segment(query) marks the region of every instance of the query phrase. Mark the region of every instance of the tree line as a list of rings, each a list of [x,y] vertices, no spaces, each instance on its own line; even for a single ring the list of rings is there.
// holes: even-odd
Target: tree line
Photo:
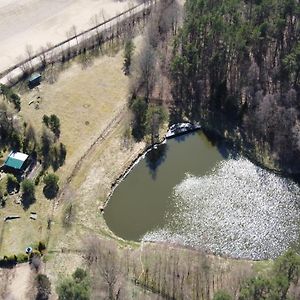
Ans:
[[[181,10],[180,6],[176,0],[170,0],[166,1],[159,1],[152,10],[147,26],[144,33],[142,49],[136,55],[131,66],[127,67],[128,59],[125,55],[124,66],[129,70],[130,80],[130,91],[129,106],[133,114],[132,123],[132,134],[138,141],[146,136],[150,136],[150,143],[156,143],[159,139],[159,130],[167,119],[167,108],[165,103],[161,100],[167,92],[168,86],[166,82],[166,57],[169,55],[172,38],[176,35],[179,24]],[[125,54],[129,52],[126,48]]]
[[[261,271],[259,266],[261,262],[252,263],[240,261],[228,264],[225,258],[212,257],[200,251],[192,250],[160,244],[144,244],[142,248],[136,249],[122,246],[111,240],[100,239],[94,235],[84,239],[83,262],[85,270],[77,269],[74,275],[60,279],[56,288],[59,299],[81,300],[86,299],[144,299],[146,295],[153,295],[149,299],[175,299],[252,300],[286,300],[299,298],[300,258],[293,249],[279,256],[274,262],[268,261],[268,267]]]
[[[291,173],[300,173],[300,154],[299,105],[300,63],[300,25],[299,21],[300,11],[299,0],[227,0],[223,1],[187,0],[185,6],[185,13],[184,22],[175,42],[174,53],[171,64],[171,72],[173,103],[172,114],[171,118],[181,118],[186,115],[190,120],[200,120],[203,124],[224,135],[228,132],[239,139],[243,146],[251,150],[258,159],[264,161],[263,155],[272,159],[275,168]]]
[[[83,66],[87,66],[90,62],[92,55],[97,55],[103,51],[103,47],[108,41],[111,44],[121,42],[123,38],[126,39],[128,35],[134,32],[144,25],[149,15],[151,10],[152,0],[146,2],[151,4],[140,11],[134,12],[141,4],[131,7],[126,11],[110,19],[106,19],[105,15],[103,11],[98,14],[93,15],[90,21],[92,27],[84,32],[78,32],[77,28],[74,24],[66,33],[67,40],[53,46],[50,42],[46,46],[42,46],[36,53],[30,44],[25,46],[25,55],[18,58],[20,63],[3,72],[1,76],[7,75],[8,84],[11,86],[15,84],[19,81],[25,79],[36,70],[43,71],[48,67],[49,81],[54,83],[56,76],[54,66],[57,62],[63,64],[78,56]],[[23,73],[17,78],[13,78],[9,73],[19,67]],[[114,20],[116,20],[114,25],[109,24]],[[71,44],[72,40],[76,42]],[[103,22],[100,21],[102,17]]]

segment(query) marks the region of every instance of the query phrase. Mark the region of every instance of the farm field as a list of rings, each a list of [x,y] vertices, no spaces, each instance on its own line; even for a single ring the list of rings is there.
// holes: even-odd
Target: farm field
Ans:
[[[79,32],[95,25],[90,19],[97,14],[98,21],[101,22],[105,19],[112,17],[134,5],[135,1],[91,0],[55,0],[51,1],[29,0],[0,0],[0,54],[1,58],[0,65],[0,72],[20,61],[25,55],[26,46],[28,45],[36,52],[49,43],[54,44],[67,38],[72,26],[76,26],[76,31]]]

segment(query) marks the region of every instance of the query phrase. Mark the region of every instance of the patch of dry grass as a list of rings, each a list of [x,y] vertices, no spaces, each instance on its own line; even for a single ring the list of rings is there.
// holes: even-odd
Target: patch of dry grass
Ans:
[[[129,79],[123,75],[122,69],[123,59],[122,50],[113,57],[103,56],[95,59],[89,67],[83,69],[80,63],[73,62],[67,69],[60,73],[57,81],[51,85],[44,82],[37,88],[22,94],[22,109],[20,114],[26,122],[30,122],[38,132],[42,130],[42,119],[44,114],[56,114],[61,120],[61,134],[60,141],[67,146],[67,157],[64,165],[57,172],[60,177],[60,186],[63,186],[73,170],[75,165],[91,146],[107,125],[126,104]],[[53,201],[47,200],[42,193],[43,183],[37,187],[36,196],[36,202],[25,212],[21,205],[15,203],[13,197],[9,197],[6,207],[0,210],[0,236],[1,242],[0,255],[22,252],[27,246],[40,240],[47,241],[49,237],[48,220],[53,215]],[[55,227],[62,227],[62,212],[65,205],[58,208],[58,215],[52,223],[53,235],[51,231],[51,244],[55,248],[56,234],[65,234],[61,228],[55,232]],[[4,223],[2,221],[6,215],[20,215],[20,219]],[[94,196],[95,192],[91,188],[85,192],[89,194],[83,196],[90,201]],[[31,210],[39,215],[36,221],[29,219]],[[75,197],[72,191],[65,194],[69,202]],[[77,194],[80,185],[70,186]],[[95,207],[91,205],[92,209],[87,214],[92,213],[96,215]],[[87,168],[86,173],[90,170],[88,165],[82,169]],[[85,210],[84,205],[78,209]],[[35,106],[39,101],[38,110]],[[80,225],[76,230],[81,231]],[[108,154],[105,159],[110,159]]]
[[[41,127],[43,114],[55,114],[61,119],[61,141],[67,146],[67,157],[66,162],[59,172],[59,176],[63,177],[67,175],[90,145],[97,137],[117,111],[121,109],[126,103],[128,87],[128,77],[124,76],[122,70],[122,65],[123,61],[122,52],[120,52],[114,57],[110,57],[106,56],[96,59],[90,67],[83,69],[80,64],[74,64],[69,68],[60,74],[58,81],[52,85],[44,83],[37,88],[22,96],[22,109],[21,114],[35,126]],[[28,105],[33,101],[39,101],[39,109],[36,109],[34,103]]]

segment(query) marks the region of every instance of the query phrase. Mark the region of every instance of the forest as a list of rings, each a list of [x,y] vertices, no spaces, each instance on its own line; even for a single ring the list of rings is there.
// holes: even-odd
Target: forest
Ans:
[[[300,12],[299,0],[227,0],[223,1],[187,0],[185,4],[185,12],[183,25],[175,40],[173,57],[171,63],[171,76],[173,103],[171,111],[171,120],[186,118],[199,121],[208,128],[226,137],[231,137],[243,150],[257,161],[270,168],[292,174],[300,174],[300,117],[299,113],[300,55],[300,44],[299,40],[300,28],[299,18]]]

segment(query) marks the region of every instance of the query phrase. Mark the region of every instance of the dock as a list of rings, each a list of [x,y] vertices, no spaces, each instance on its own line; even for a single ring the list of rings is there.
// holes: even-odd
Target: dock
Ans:
[[[171,126],[166,134],[166,139],[168,139],[181,135],[186,134],[191,132],[196,131],[201,129],[201,125],[197,124],[194,124],[186,122],[187,123],[178,123],[174,124]]]

